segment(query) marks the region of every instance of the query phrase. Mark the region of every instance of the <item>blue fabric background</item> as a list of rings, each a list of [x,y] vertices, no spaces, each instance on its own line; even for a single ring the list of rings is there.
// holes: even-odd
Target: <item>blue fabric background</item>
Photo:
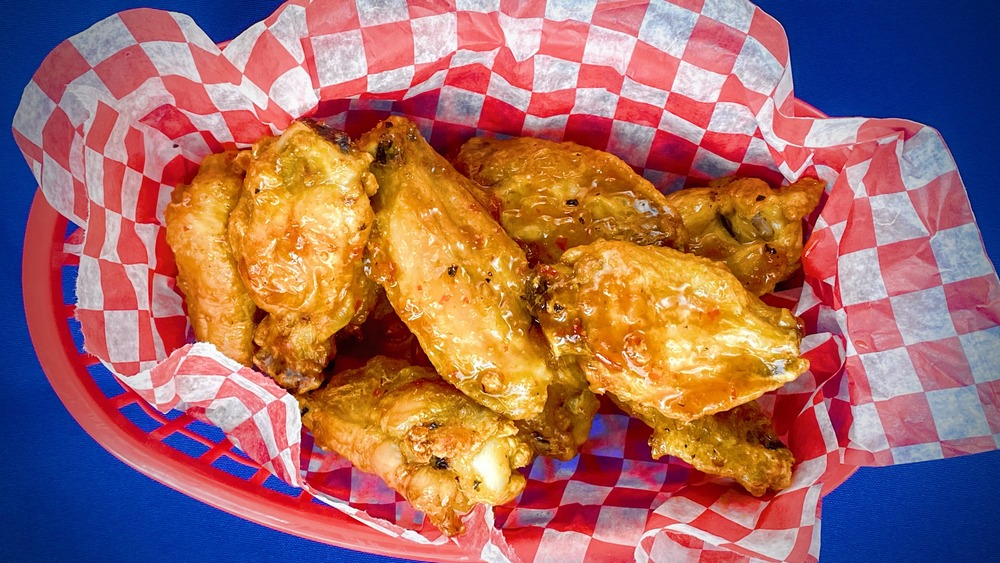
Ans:
[[[4,399],[0,406],[0,559],[15,561],[247,561],[264,560],[319,561],[393,561],[388,559],[319,544],[252,524],[191,499],[144,476],[115,459],[85,434],[60,404],[38,365],[25,325],[20,280],[21,244],[35,183],[9,133],[0,134],[0,148],[7,185],[1,212],[0,328],[5,360],[0,385]],[[789,37],[797,96],[834,116],[904,117],[939,128],[957,160],[994,266],[1000,258],[1000,229],[997,170],[1000,152],[995,133],[1000,129],[1000,56],[995,39],[994,11],[985,2],[925,1],[797,1],[761,0],[759,4],[784,24]],[[821,561],[994,561],[1000,551],[1000,487],[1000,452],[886,468],[864,468],[823,501]],[[274,10],[279,1],[199,2],[192,0],[37,0],[6,4],[0,20],[0,54],[5,75],[0,98],[0,120],[7,131],[22,90],[47,52],[61,41],[115,11],[146,6],[189,13],[215,41],[227,40]],[[161,535],[149,536],[149,523],[154,523]]]

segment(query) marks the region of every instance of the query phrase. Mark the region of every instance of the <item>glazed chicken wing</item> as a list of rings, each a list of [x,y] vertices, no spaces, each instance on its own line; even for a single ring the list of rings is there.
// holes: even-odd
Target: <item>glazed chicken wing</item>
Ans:
[[[791,485],[793,454],[777,436],[770,420],[754,400],[731,409],[686,422],[666,417],[654,408],[637,404],[629,405],[616,402],[625,411],[653,428],[649,443],[654,460],[668,454],[683,460],[704,473],[723,476],[735,480],[754,496],[761,496],[768,490],[779,491]]]
[[[679,215],[652,184],[633,171],[626,163],[614,155],[569,142],[558,143],[541,139],[524,137],[504,140],[485,138],[472,138],[463,145],[456,159],[456,168],[482,186],[475,193],[512,238],[524,248],[531,263],[553,264],[566,249],[600,240],[625,240],[644,245],[668,246],[682,249],[687,238]]]
[[[401,118],[390,118],[361,138],[361,147],[376,157],[372,167],[381,189],[373,199],[376,217],[370,248],[373,277],[384,287],[390,303],[417,338],[438,372],[474,400],[512,419],[524,419],[541,413],[552,376],[544,339],[532,332],[531,316],[521,302],[528,270],[524,255],[469,193],[464,179],[424,141],[415,125]]]
[[[800,332],[796,318],[787,310],[770,307],[744,289],[723,264],[668,248],[644,246],[618,241],[601,241],[567,251],[557,266],[542,266],[537,291],[543,295],[535,300],[541,324],[557,356],[575,356],[596,393],[608,392],[629,408],[650,407],[668,417],[688,421],[745,403],[794,379],[808,368],[808,361],[799,357]]]
[[[414,123],[394,116],[365,135],[359,144],[375,157],[372,169],[381,187],[373,200],[376,216],[370,247],[372,275],[384,288],[391,304],[419,341],[432,364],[444,378],[479,403],[507,417],[531,425],[540,453],[570,458],[588,433],[597,402],[582,381],[553,361],[544,337],[534,322],[524,299],[528,267],[524,254],[470,193],[471,181],[461,175],[423,139]],[[556,397],[548,400],[550,384],[557,384]]]
[[[197,340],[212,343],[227,356],[249,366],[253,350],[254,315],[256,308],[240,276],[227,239],[227,226],[230,214],[238,199],[243,183],[243,174],[234,167],[235,152],[207,155],[191,184],[178,186],[173,192],[165,213],[166,239],[175,256],[178,270],[177,283],[184,296],[191,324]]]
[[[496,505],[509,502],[524,488],[525,478],[516,470],[529,464],[533,456],[525,437],[519,433],[512,422],[475,403],[443,380],[432,369],[407,365],[405,361],[376,356],[363,367],[336,374],[326,386],[301,397],[304,424],[313,434],[317,443],[342,455],[360,470],[378,475],[417,509],[425,512],[433,524],[450,536],[465,530],[460,517],[478,503]]]
[[[370,156],[357,150],[344,133],[301,121],[293,123],[279,138],[266,138],[255,144],[248,162],[243,192],[229,222],[229,238],[242,277],[255,303],[268,314],[255,330],[254,340],[260,347],[253,362],[283,386],[298,393],[317,387],[322,381],[321,372],[334,353],[334,334],[349,324],[360,324],[375,298],[375,284],[365,277],[363,256],[373,219],[369,198],[378,187],[368,168]]]
[[[818,204],[825,185],[817,179],[804,178],[788,186],[773,190],[762,180],[751,178],[728,178],[717,182],[712,187],[683,189],[667,195],[667,201],[679,211],[690,238],[687,250],[695,254],[724,262],[748,290],[759,296],[772,291],[777,283],[787,278],[799,268],[803,244],[802,219],[809,215]]]

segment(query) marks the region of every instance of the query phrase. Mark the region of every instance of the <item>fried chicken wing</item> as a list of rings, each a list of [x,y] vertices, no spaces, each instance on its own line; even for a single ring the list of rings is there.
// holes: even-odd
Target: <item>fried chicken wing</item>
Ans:
[[[234,167],[235,151],[206,156],[191,184],[178,186],[173,192],[165,213],[166,239],[175,256],[178,270],[177,284],[184,296],[191,324],[197,340],[212,343],[224,354],[246,365],[250,365],[253,348],[254,317],[256,308],[240,276],[227,239],[227,226],[231,212],[236,204],[243,185],[243,174]]]
[[[317,443],[344,456],[358,469],[378,475],[417,509],[426,513],[432,523],[448,535],[461,534],[465,528],[459,517],[478,503],[497,505],[509,502],[524,488],[525,478],[516,470],[529,464],[533,456],[526,437],[519,433],[512,422],[475,403],[443,380],[431,369],[409,365],[404,361],[377,356],[363,367],[336,374],[326,386],[299,398],[304,410],[303,423],[313,434]]]
[[[559,143],[541,139],[524,137],[508,139],[472,138],[463,145],[455,160],[456,168],[481,185],[474,193],[501,224],[507,233],[525,249],[530,262],[554,263],[566,249],[600,240],[625,240],[644,245],[668,246],[683,249],[687,234],[679,215],[654,186],[635,172],[623,161],[614,155],[570,142]]]
[[[598,399],[591,390],[584,374],[574,362],[566,360],[557,360],[553,372],[553,382],[548,386],[546,403],[541,413],[528,419],[516,421],[518,428],[531,438],[531,444],[535,452],[540,455],[566,461],[575,457],[583,444],[588,438],[593,419],[599,407]]]
[[[669,454],[683,460],[704,473],[723,476],[735,480],[754,496],[761,496],[768,490],[779,491],[791,485],[793,454],[777,436],[770,420],[754,400],[728,410],[685,422],[665,416],[654,408],[635,404],[629,405],[616,401],[622,410],[653,428],[649,443],[654,460]]]
[[[291,391],[302,392],[317,387],[322,381],[322,371],[334,353],[334,334],[349,324],[360,324],[375,300],[375,285],[366,277],[362,258],[373,220],[369,198],[378,187],[367,166],[372,158],[357,149],[344,134],[313,123],[294,122],[280,137],[261,139],[252,149],[242,194],[229,222],[229,238],[241,275],[255,303],[268,314],[255,330],[254,339],[260,348],[254,357],[255,365]]]
[[[629,408],[650,407],[668,417],[688,421],[745,403],[794,379],[808,368],[808,361],[799,357],[800,330],[797,319],[787,310],[770,307],[746,290],[723,264],[668,248],[643,246],[621,241],[601,241],[566,251],[557,266],[542,266],[536,291],[543,294],[534,301],[541,324],[557,356],[574,355],[596,393],[609,392]]]
[[[373,201],[376,214],[370,249],[373,277],[384,287],[390,303],[417,338],[436,369],[447,380],[476,401],[513,420],[524,419],[541,413],[546,400],[546,389],[552,378],[544,337],[532,330],[532,319],[522,301],[528,268],[523,254],[476,201],[466,187],[469,183],[426,143],[413,123],[394,116],[366,134],[359,144],[376,158],[371,168],[381,186]]]
[[[802,220],[818,205],[825,185],[817,179],[805,178],[773,191],[764,181],[753,178],[727,178],[716,182],[712,187],[683,189],[667,195],[667,201],[679,211],[690,238],[687,250],[695,254],[724,262],[748,290],[759,296],[772,291],[777,283],[787,278],[799,268],[803,244]]]

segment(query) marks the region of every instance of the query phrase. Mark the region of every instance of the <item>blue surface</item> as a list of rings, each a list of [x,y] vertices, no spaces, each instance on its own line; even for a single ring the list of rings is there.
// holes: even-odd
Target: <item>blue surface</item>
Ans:
[[[0,555],[3,560],[237,560],[392,561],[387,559],[318,544],[252,524],[200,503],[155,482],[119,462],[88,437],[62,407],[42,373],[28,337],[21,300],[20,248],[35,182],[9,134],[1,134],[0,142],[7,181],[0,232],[3,268],[0,272],[0,311],[6,360],[2,386],[6,399],[0,412],[0,453],[4,460],[0,483]],[[1000,56],[994,40],[994,18],[986,3],[930,1],[769,1],[759,4],[784,24],[789,36],[797,95],[829,114],[908,118],[939,128],[957,160],[993,263],[1000,257],[1000,207],[993,193],[1000,185],[995,171],[1000,155],[995,133],[1000,127]],[[1000,551],[998,530],[1000,453],[993,452],[949,460],[862,470],[824,500],[822,561],[994,561]],[[39,0],[7,4],[0,24],[5,74],[0,119],[8,127],[23,88],[45,55],[57,43],[111,13],[142,5],[190,13],[214,40],[230,39],[250,24],[268,15],[279,2],[103,1]],[[163,535],[151,539],[143,522],[155,520]]]

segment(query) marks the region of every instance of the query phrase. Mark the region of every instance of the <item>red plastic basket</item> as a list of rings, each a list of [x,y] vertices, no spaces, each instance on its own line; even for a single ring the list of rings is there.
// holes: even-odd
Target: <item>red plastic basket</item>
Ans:
[[[452,544],[426,545],[389,537],[317,500],[304,491],[290,487],[245,456],[224,437],[222,431],[175,410],[165,415],[148,405],[137,393],[120,385],[111,373],[93,356],[83,351],[74,315],[76,297],[73,286],[78,257],[65,249],[75,229],[49,205],[39,190],[35,196],[26,228],[22,276],[23,296],[30,335],[43,370],[63,404],[84,430],[109,452],[133,468],[163,484],[221,510],[274,529],[324,543],[388,556],[439,561],[468,561],[471,557]],[[825,483],[824,493],[831,491],[853,473],[854,467],[843,466],[843,473]],[[820,111],[796,99],[797,116],[825,117]]]

